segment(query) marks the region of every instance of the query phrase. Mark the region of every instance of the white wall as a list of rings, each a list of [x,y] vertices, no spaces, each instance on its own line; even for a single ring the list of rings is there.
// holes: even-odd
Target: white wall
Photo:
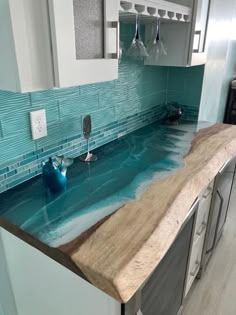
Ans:
[[[0,303],[0,315],[4,315],[2,306],[1,305]]]
[[[120,315],[121,308],[119,303],[65,268],[29,245],[2,229],[2,239],[4,244],[7,263],[18,312],[18,315]],[[8,313],[4,315],[14,315],[14,313]]]
[[[208,34],[207,38],[208,44],[208,53],[203,82],[202,94],[200,107],[199,120],[206,120],[214,122],[223,120],[224,112],[227,96],[229,84],[235,73],[234,65],[235,61],[233,58],[230,42],[234,28],[232,20],[234,14],[236,14],[236,7],[235,0],[212,0],[209,23]]]
[[[223,121],[225,112],[225,107],[227,100],[229,88],[231,82],[236,76],[236,41],[234,40],[233,40],[229,42],[227,54],[226,59],[225,69],[222,82],[221,93],[219,101],[219,107],[217,121]]]
[[[8,271],[5,258],[4,249],[1,237],[1,230],[0,233],[0,315],[17,315],[13,294],[9,277],[8,276]]]

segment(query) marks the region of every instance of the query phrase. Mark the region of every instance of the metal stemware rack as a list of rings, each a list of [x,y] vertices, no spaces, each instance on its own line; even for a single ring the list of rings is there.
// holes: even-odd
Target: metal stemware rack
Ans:
[[[185,22],[191,22],[192,14],[192,10],[190,7],[184,6],[167,1],[161,0],[130,0],[126,1],[120,1],[120,5],[119,10],[121,20],[127,20],[132,19],[133,16],[138,14],[142,16],[142,20],[146,18],[148,20],[152,20],[152,18],[159,17],[165,19],[176,21]]]

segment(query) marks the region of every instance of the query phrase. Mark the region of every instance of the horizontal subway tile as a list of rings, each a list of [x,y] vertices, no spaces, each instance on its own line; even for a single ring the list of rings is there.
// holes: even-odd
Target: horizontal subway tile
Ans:
[[[47,103],[52,101],[53,100],[59,100],[65,99],[72,96],[72,95],[79,94],[79,87],[70,87],[72,88],[56,89],[57,88],[54,89],[43,91],[36,92],[30,93],[30,98],[32,106],[39,106],[43,104],[47,104]]]
[[[7,167],[3,167],[5,168],[0,169],[0,175],[6,174],[8,172],[9,168]]]
[[[9,172],[5,175],[7,175],[7,178],[14,176],[17,172],[16,168],[15,170],[13,170]]]
[[[38,172],[32,172],[34,173],[29,173],[26,175],[8,184],[8,188],[11,188],[16,186],[36,176],[37,174],[38,176]]]

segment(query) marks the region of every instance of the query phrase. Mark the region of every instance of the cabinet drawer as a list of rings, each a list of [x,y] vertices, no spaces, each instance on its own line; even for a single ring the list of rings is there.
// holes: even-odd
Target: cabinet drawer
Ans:
[[[190,262],[189,265],[187,277],[187,284],[185,292],[185,296],[186,296],[194,280],[195,279],[200,268],[201,259],[202,255],[203,248],[205,237],[205,232],[202,233],[202,234],[193,245],[191,252]]]
[[[198,238],[203,234],[205,234],[206,227],[207,225],[210,207],[211,203],[212,195],[211,193],[206,197],[208,198],[202,198],[202,200],[200,201],[198,210],[197,215],[196,223],[195,227],[193,243],[195,243]]]

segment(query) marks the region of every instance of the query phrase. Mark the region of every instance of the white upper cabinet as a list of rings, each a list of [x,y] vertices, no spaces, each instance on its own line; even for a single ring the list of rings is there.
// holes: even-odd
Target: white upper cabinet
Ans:
[[[49,28],[47,0],[42,0],[38,1],[32,0],[0,0],[0,89],[18,92],[25,92],[37,90],[49,89],[54,86],[53,69],[51,55],[50,28]]]
[[[55,72],[55,83],[56,87],[65,87],[105,81],[117,79],[118,75],[119,33],[118,14],[118,0],[49,0],[49,6],[54,66]]]
[[[119,26],[118,19],[118,0],[0,0],[0,90],[5,90],[17,92],[25,92],[50,89],[56,87],[67,87],[118,79]]]
[[[161,20],[160,35],[167,48],[167,55],[161,54],[157,60],[151,57],[148,57],[145,61],[145,65],[184,66],[191,66],[204,64],[206,61],[206,52],[207,54],[206,40],[208,20],[210,5],[210,0],[173,0],[176,4],[187,5],[192,9],[192,15],[191,20],[186,23],[166,20]],[[155,23],[148,23],[146,26],[146,41],[148,42],[152,39],[155,28]]]

